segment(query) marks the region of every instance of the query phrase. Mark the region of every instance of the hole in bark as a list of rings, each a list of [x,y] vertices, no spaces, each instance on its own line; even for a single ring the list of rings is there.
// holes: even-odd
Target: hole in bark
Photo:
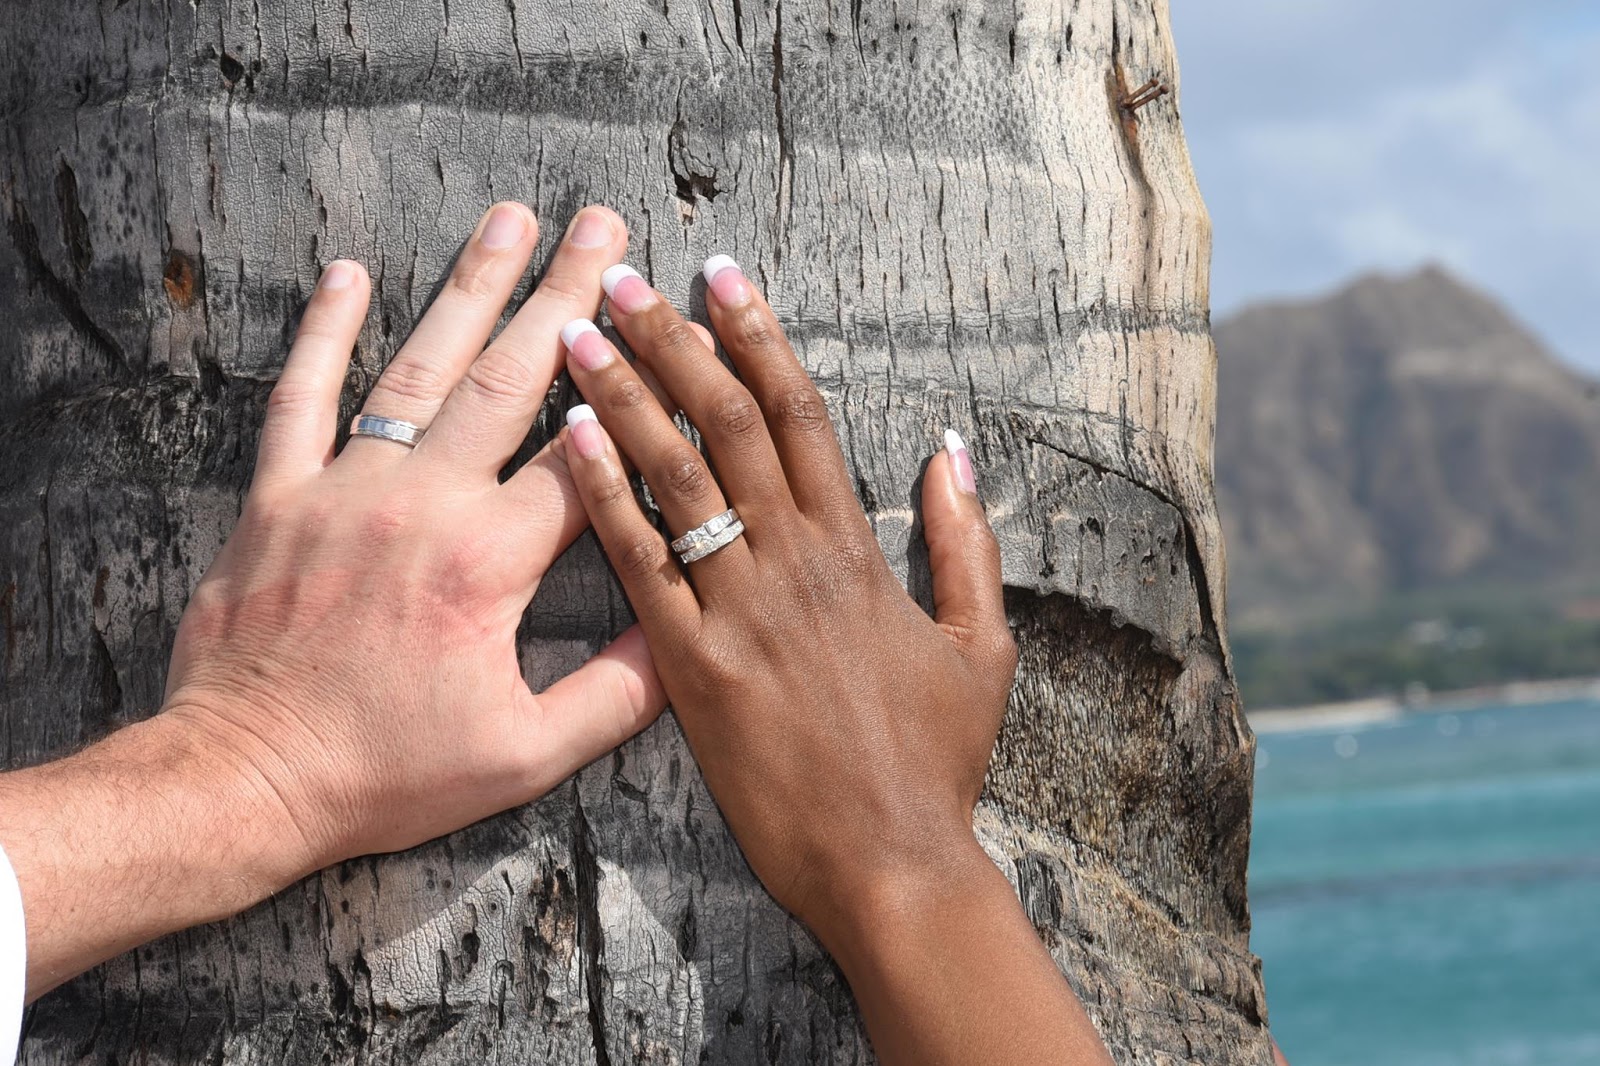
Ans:
[[[93,254],[87,218],[81,207],[75,172],[63,158],[59,165],[56,183],[56,193],[60,210],[63,241],[67,246],[74,269],[81,276],[91,263]]]
[[[242,62],[231,54],[224,52],[219,59],[219,67],[223,77],[230,85],[239,81],[245,73],[245,68]]]
[[[194,261],[185,253],[175,248],[170,250],[163,274],[163,284],[170,301],[180,309],[187,309],[193,305],[196,294],[196,271]]]
[[[716,183],[716,168],[703,161],[696,159],[689,148],[686,123],[679,119],[669,132],[668,149],[668,159],[673,175],[677,197],[685,204],[693,208],[701,200],[712,202],[721,191]]]

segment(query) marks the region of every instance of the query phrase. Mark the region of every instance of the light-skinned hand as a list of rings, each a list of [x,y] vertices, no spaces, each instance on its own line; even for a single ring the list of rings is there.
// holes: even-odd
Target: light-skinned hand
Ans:
[[[558,328],[575,315],[592,313],[600,300],[599,271],[624,254],[627,227],[611,210],[591,206],[578,215],[534,293],[491,343],[491,332],[528,263],[539,227],[524,205],[495,205],[468,241],[441,292],[366,399],[363,411],[427,427],[416,447],[358,435],[334,456],[338,396],[368,301],[368,276],[352,261],[331,264],[306,310],[293,350],[270,400],[254,481],[237,528],[193,595],[179,628],[169,676],[166,714],[185,717],[245,756],[304,841],[309,869],[362,853],[396,851],[536,797],[652,720],[664,702],[642,636],[633,628],[570,677],[535,695],[522,677],[515,637],[520,620],[548,567],[588,524],[563,461],[547,447],[502,484],[497,476],[523,441],[563,360]]]
[[[28,994],[33,997],[106,958],[170,931],[231,915],[325,865],[357,855],[402,850],[538,796],[654,719],[665,700],[640,631],[630,629],[576,672],[536,695],[522,677],[516,644],[517,626],[549,565],[588,524],[563,460],[547,447],[502,483],[500,474],[526,436],[563,361],[558,329],[573,316],[593,314],[601,299],[599,273],[624,254],[627,230],[614,212],[594,206],[579,212],[532,296],[496,337],[490,335],[528,263],[539,229],[529,209],[509,202],[492,208],[468,240],[442,290],[365,401],[364,411],[426,427],[417,447],[359,435],[334,456],[340,391],[369,300],[368,274],[355,262],[332,262],[314,292],[266,414],[255,477],[237,527],[195,592],[180,622],[163,710],[66,759],[0,776],[0,840],[17,872],[27,918]]]

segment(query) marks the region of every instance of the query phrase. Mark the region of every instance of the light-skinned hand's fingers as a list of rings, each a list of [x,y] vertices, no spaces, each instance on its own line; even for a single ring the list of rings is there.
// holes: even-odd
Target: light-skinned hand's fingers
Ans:
[[[524,440],[562,364],[561,327],[573,319],[593,317],[601,297],[599,277],[605,267],[616,262],[626,252],[627,230],[620,216],[606,207],[589,205],[575,216],[550,264],[533,293],[499,335],[470,366],[418,449],[418,457],[439,461],[452,470],[462,469],[492,476],[500,470]]]
[[[589,524],[588,517],[578,496],[566,461],[552,441],[505,482],[500,497],[502,506],[509,509],[504,520],[526,532],[522,542],[527,551],[517,556],[514,564],[530,574],[535,583]],[[645,369],[634,367],[641,380],[669,413],[677,413],[665,391]],[[698,336],[710,347],[714,343],[705,327],[693,324]],[[625,453],[621,457],[629,474],[635,472]]]
[[[558,447],[572,472],[573,481],[598,538],[611,563],[636,614],[657,647],[674,647],[697,630],[701,607],[695,593],[669,549],[668,542],[642,512],[614,444],[588,405],[580,405],[568,413],[568,426]]]
[[[959,434],[949,430],[946,435],[946,448],[932,458],[923,481],[923,521],[928,549],[937,622],[967,659],[993,666],[1011,654],[1012,640],[1005,615],[999,546],[977,493],[970,455]]]
[[[581,667],[536,697],[538,717],[532,742],[549,752],[550,780],[539,782],[535,796],[628,739],[655,720],[666,705],[666,695],[659,680],[641,626],[630,627]]]
[[[683,435],[614,345],[587,320],[574,320],[564,332],[569,346],[568,371],[620,452],[641,472],[673,535],[680,535],[727,510],[729,503],[703,457]],[[691,565],[691,575],[703,594],[738,575],[750,565],[750,548],[743,537],[705,559]]]
[[[612,320],[641,365],[647,368],[699,430],[728,497],[753,528],[769,516],[794,507],[783,472],[760,409],[750,393],[716,357],[699,332],[631,268],[620,265],[606,271],[604,278]],[[639,459],[623,440],[623,450]]]
[[[255,473],[256,482],[314,474],[332,459],[337,427],[339,397],[349,361],[369,304],[370,284],[366,270],[358,263],[338,259],[325,269],[308,303],[283,371],[268,400]]]
[[[558,437],[539,451],[502,485],[493,491],[494,511],[491,520],[514,532],[515,541],[505,562],[509,568],[526,576],[531,591],[559,556],[589,527],[589,518],[573,481],[571,471],[564,456],[564,446]]]
[[[861,512],[829,413],[816,387],[795,354],[767,301],[730,256],[715,256],[706,261],[703,273],[707,282],[707,307],[714,329],[742,379],[760,407],[796,503],[803,512],[824,522],[862,522]]]
[[[520,203],[507,202],[494,205],[462,248],[449,277],[401,349],[381,375],[361,408],[363,413],[407,421],[428,429],[453,389],[482,350],[528,264],[540,228],[530,209]],[[377,458],[400,459],[410,453],[405,446],[376,438],[356,437],[347,446],[348,453],[366,460]]]

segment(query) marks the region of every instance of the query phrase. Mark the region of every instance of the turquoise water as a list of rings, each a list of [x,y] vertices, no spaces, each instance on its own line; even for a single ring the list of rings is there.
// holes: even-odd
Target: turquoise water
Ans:
[[[1251,873],[1254,949],[1263,959],[1272,1030],[1293,1066],[1586,1066],[1600,1063],[1600,702],[1420,715],[1372,727],[1262,735],[1259,741]]]

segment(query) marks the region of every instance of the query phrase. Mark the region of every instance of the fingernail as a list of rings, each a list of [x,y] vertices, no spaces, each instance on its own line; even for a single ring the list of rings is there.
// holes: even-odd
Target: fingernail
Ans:
[[[325,270],[319,282],[319,287],[328,290],[339,290],[349,288],[355,284],[358,274],[358,269],[352,261],[339,260],[330,264]]]
[[[945,449],[949,457],[957,486],[963,491],[975,495],[977,491],[974,470],[968,449],[961,435],[955,429],[946,429],[944,437]]]
[[[623,264],[619,264],[609,268],[602,273],[602,286],[614,308],[626,314],[636,313],[653,305],[659,297],[634,269]]]
[[[608,298],[613,295],[619,283],[627,278],[640,278],[638,272],[626,264],[619,263],[604,270],[601,276],[602,287]]]
[[[560,337],[570,352],[579,337],[586,333],[599,333],[598,329],[593,322],[587,319],[580,318],[569,321],[560,329]]]
[[[572,246],[580,248],[591,248],[602,247],[610,243],[613,235],[612,223],[607,213],[601,210],[587,209],[578,216],[569,239]]]
[[[514,205],[508,204],[497,205],[491,212],[480,237],[482,245],[487,248],[500,250],[512,247],[522,239],[527,230],[526,213]]]
[[[600,457],[605,452],[605,438],[592,407],[586,404],[581,404],[570,409],[567,415],[567,421],[573,446],[583,458],[592,459]]]
[[[709,287],[723,305],[730,308],[739,307],[749,300],[752,290],[740,267],[730,256],[718,254],[706,260],[703,267],[703,275]]]
[[[595,371],[603,368],[612,361],[612,352],[597,327],[588,319],[576,319],[562,327],[561,337],[573,360],[586,370]]]

